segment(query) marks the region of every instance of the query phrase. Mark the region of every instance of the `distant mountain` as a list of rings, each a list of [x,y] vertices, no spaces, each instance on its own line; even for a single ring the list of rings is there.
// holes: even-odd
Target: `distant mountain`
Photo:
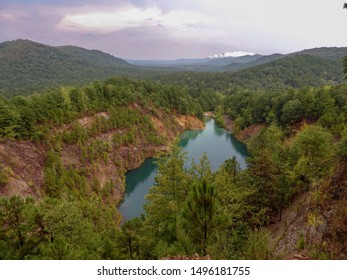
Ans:
[[[114,75],[125,74],[131,72],[136,68],[123,60],[97,50],[87,50],[82,48],[71,46],[53,47],[27,40],[18,40],[0,43],[0,95],[10,96],[14,95],[31,93],[35,91],[41,91],[61,85],[76,85],[90,82],[99,79],[104,79]]]
[[[235,63],[219,68],[225,70],[222,72],[199,72],[195,71],[170,73],[158,75],[156,79],[162,82],[169,83],[185,84],[193,91],[199,91],[209,89],[225,93],[234,92],[240,89],[263,90],[279,90],[309,86],[321,86],[329,84],[333,85],[343,83],[345,83],[343,69],[343,57],[347,56],[347,48],[326,48],[322,49],[313,49],[287,55],[276,54],[262,57],[248,63]]]
[[[208,57],[210,58],[219,58],[234,57],[251,56],[255,55],[255,54],[251,52],[238,51],[235,51],[231,52],[226,52],[222,54],[215,54],[211,56]]]
[[[127,76],[158,81],[166,83],[176,83],[189,85],[199,90],[209,88],[221,91],[234,88],[268,89],[333,84],[344,82],[342,58],[347,56],[347,48],[319,48],[306,50],[286,55],[279,54],[267,55],[251,55],[196,59],[160,60],[124,60],[97,50],[88,50],[83,48],[72,46],[53,47],[26,40],[17,40],[9,42],[0,43],[0,96],[10,97],[10,96],[31,94],[36,91],[40,92],[63,85],[78,85],[115,76]]]
[[[219,72],[230,71],[235,71],[252,67],[268,63],[286,57],[300,55],[307,55],[330,60],[339,60],[347,55],[347,48],[326,47],[324,48],[315,48],[293,53],[287,55],[279,54],[264,55],[256,54],[250,54],[244,53],[245,55],[236,56],[228,55],[228,53],[220,55],[215,55],[208,58],[196,59],[159,60],[126,60],[130,63],[135,65],[148,67],[167,68],[179,70],[194,71]],[[244,52],[238,52],[241,54]]]
[[[347,54],[347,47],[321,47],[323,48],[318,48],[308,49],[290,54],[291,55],[309,55],[322,58],[329,59],[340,59],[344,58]]]
[[[188,59],[166,60],[126,60],[130,63],[138,66],[155,67],[160,67],[173,68],[181,70],[211,71],[222,71],[222,67],[235,63],[238,64],[242,64],[249,63],[263,57],[262,55],[247,55],[236,57],[229,56],[223,57],[206,58],[198,59]]]
[[[62,51],[70,55],[70,54],[83,60],[91,63],[98,66],[109,67],[129,66],[129,63],[128,63],[124,60],[98,50],[89,50],[82,48],[74,46],[60,46],[62,47],[57,47],[57,49]]]
[[[343,75],[342,58],[340,59],[335,56],[323,56],[309,55],[307,51],[306,53],[298,53],[285,56],[278,56],[272,57],[272,61],[258,65],[254,67],[250,67],[236,72],[231,75],[231,79],[240,86],[246,85],[255,89],[260,88],[273,89],[287,87],[320,86],[327,84],[336,84],[344,82]],[[344,51],[344,56],[347,56],[347,47]],[[243,81],[240,83],[237,81]]]
[[[263,56],[257,55],[255,59],[253,60],[247,61],[249,62],[245,61],[243,63],[237,62],[233,62],[227,65],[226,65],[219,70],[224,71],[234,71],[238,70],[252,67],[263,64],[280,59],[281,58],[285,57],[285,55],[281,54],[273,54],[271,55]]]

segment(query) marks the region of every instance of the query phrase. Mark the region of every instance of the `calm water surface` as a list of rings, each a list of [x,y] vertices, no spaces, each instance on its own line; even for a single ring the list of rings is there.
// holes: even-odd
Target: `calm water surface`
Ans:
[[[205,151],[210,161],[212,170],[216,171],[223,162],[235,155],[242,169],[246,169],[246,162],[245,160],[248,155],[245,145],[241,143],[225,130],[217,125],[213,119],[206,120],[206,127],[202,130],[190,130],[186,131],[180,136],[180,140],[178,144],[187,154],[187,158],[185,163],[185,167],[190,167],[193,158],[197,164]],[[123,221],[130,219],[143,213],[143,205],[145,202],[144,196],[148,193],[149,188],[154,184],[154,179],[157,172],[157,168],[152,158],[151,158],[146,160],[138,169],[130,171],[126,173],[126,192],[123,201],[119,207],[119,210],[123,217]]]

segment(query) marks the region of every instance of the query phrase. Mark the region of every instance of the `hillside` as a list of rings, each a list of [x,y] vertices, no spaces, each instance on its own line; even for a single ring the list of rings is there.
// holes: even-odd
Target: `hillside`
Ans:
[[[276,88],[276,86],[292,87],[313,86],[318,86],[326,84],[337,84],[343,82],[343,74],[342,59],[321,57],[305,54],[295,54],[251,68],[237,72],[231,75],[231,80],[238,86],[244,86],[246,83],[249,87],[258,88]]]
[[[208,92],[198,95],[186,87],[143,81],[134,81],[124,78],[113,78],[102,82],[97,82],[81,87],[62,87],[39,94],[0,100],[0,259],[159,259],[171,256],[209,255],[213,259],[265,259],[292,258],[298,255],[316,259],[340,259],[346,257],[346,149],[347,145],[346,122],[346,85],[283,90],[278,92],[244,91],[222,96]],[[236,157],[226,160],[217,171],[212,171],[206,155],[189,168],[184,167],[185,155],[176,144],[169,147],[177,135],[187,128],[198,129],[202,127],[202,109],[206,106],[213,107],[216,120],[223,122],[223,115],[229,115],[235,133],[239,132],[247,144],[250,156],[247,168],[242,171]],[[120,215],[116,207],[124,191],[124,175],[127,170],[138,167],[144,159],[158,155],[156,164],[158,169],[154,184],[146,196],[144,214],[120,224]],[[201,223],[201,218],[208,222],[208,227]]]
[[[82,48],[69,46],[61,47],[53,47],[26,40],[17,40],[15,41],[0,43],[0,95],[5,96],[23,95],[39,91],[39,92],[62,85],[76,85],[88,83],[98,79],[104,79],[114,75],[123,75],[135,69],[123,60],[102,52],[94,50],[90,51]]]
[[[334,47],[321,47],[323,48],[318,48],[308,49],[294,53],[293,55],[298,54],[309,55],[318,57],[323,58],[337,59],[341,59],[345,57],[347,54],[347,47],[340,47],[342,48]]]
[[[203,114],[184,88],[173,86],[164,86],[148,82],[137,82],[122,78],[98,82],[81,87],[60,88],[28,97],[17,97],[0,100],[0,259],[29,259],[35,256],[44,259],[113,259],[118,248],[111,248],[109,241],[113,242],[121,218],[116,208],[124,191],[124,175],[127,170],[137,168],[145,158],[152,157],[158,152],[167,150],[177,135],[185,129],[201,129],[205,124],[195,116]],[[20,218],[19,223],[8,220],[13,213]],[[21,234],[13,236],[14,231]]]
[[[234,69],[241,69],[244,65],[245,69],[249,63],[250,66],[252,62],[259,60],[259,63],[261,63],[261,58],[266,58],[267,56],[258,55],[258,54],[256,55],[247,55],[239,57],[223,57],[213,58],[191,59],[163,60],[128,60],[129,63],[140,66],[154,67],[163,68],[172,68],[177,70],[182,70],[203,71],[208,72],[223,71],[226,66],[231,65],[238,66]]]
[[[128,76],[153,80],[165,83],[171,83],[183,84],[200,91],[208,89],[221,91],[236,90],[243,88],[273,90],[305,86],[320,86],[326,84],[336,84],[344,82],[342,58],[347,55],[347,48],[317,48],[286,55],[276,54],[266,56],[256,55],[252,56],[197,59],[181,59],[173,61],[130,61],[133,65],[121,59],[97,50],[88,50],[73,46],[53,47],[26,40],[17,40],[0,44],[0,96],[9,97],[17,95],[25,95],[46,90],[62,85],[79,85],[114,76]]]
[[[271,54],[273,55],[261,56],[254,60],[247,62],[243,63],[239,63],[235,62],[228,64],[221,68],[221,70],[226,71],[234,71],[247,68],[253,67],[259,65],[260,65],[285,57],[285,55],[279,54]]]
[[[251,90],[269,90],[273,91],[306,86],[322,86],[328,84],[332,85],[345,83],[343,68],[343,56],[347,55],[347,48],[337,49],[339,53],[329,54],[329,50],[323,50],[328,55],[312,55],[309,51],[305,51],[305,54],[299,53],[284,56],[280,55],[274,55],[271,57],[264,57],[252,62],[245,64],[232,64],[224,68],[232,71],[208,73],[191,71],[187,72],[164,73],[153,75],[149,75],[146,77],[167,83],[187,84],[191,89],[198,91],[215,90],[226,93],[233,92],[246,89]]]

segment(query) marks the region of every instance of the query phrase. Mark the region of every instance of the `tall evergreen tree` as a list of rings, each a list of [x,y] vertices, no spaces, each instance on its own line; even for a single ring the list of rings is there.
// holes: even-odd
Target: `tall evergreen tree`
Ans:
[[[155,179],[155,185],[151,188],[146,196],[147,202],[144,207],[147,215],[146,218],[146,223],[151,226],[151,228],[155,234],[170,242],[174,241],[176,237],[176,227],[178,215],[184,204],[185,200],[189,193],[190,188],[188,182],[188,177],[184,168],[184,163],[185,155],[180,148],[175,145],[168,154],[158,159],[157,163],[158,169],[158,174]]]
[[[205,180],[202,181],[193,188],[185,207],[183,210],[182,215],[185,220],[185,227],[191,237],[193,242],[198,245],[205,256],[207,251],[208,242],[213,232],[217,230],[221,230],[226,227],[228,223],[228,219],[226,215],[221,213],[219,204],[217,200],[217,196],[215,192],[215,188]]]

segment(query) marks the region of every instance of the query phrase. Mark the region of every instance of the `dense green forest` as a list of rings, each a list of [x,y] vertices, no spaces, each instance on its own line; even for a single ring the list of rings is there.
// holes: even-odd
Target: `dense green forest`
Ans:
[[[0,259],[158,259],[171,256],[200,254],[215,259],[268,259],[285,258],[274,251],[277,240],[272,237],[268,226],[282,220],[282,212],[300,195],[308,194],[310,198],[307,222],[303,225],[306,233],[296,242],[296,247],[315,259],[346,259],[346,222],[347,106],[347,86],[343,84],[312,87],[324,83],[338,83],[333,77],[322,70],[324,65],[336,69],[336,64],[304,54],[283,59],[242,72],[221,74],[179,73],[161,76],[178,83],[183,78],[182,86],[146,81],[136,81],[125,78],[115,78],[78,87],[60,87],[41,94],[0,99],[0,138],[3,143],[26,142],[43,144],[48,151],[44,164],[44,186],[39,196],[0,196]],[[241,170],[235,157],[227,160],[216,172],[212,172],[206,155],[188,169],[184,168],[184,154],[174,143],[169,152],[157,156],[158,172],[155,183],[146,197],[145,214],[119,225],[120,218],[111,195],[114,185],[108,181],[102,188],[99,181],[88,182],[88,170],[65,165],[62,158],[62,146],[77,145],[81,162],[97,166],[110,160],[111,149],[129,145],[141,139],[141,143],[161,144],[164,140],[155,134],[150,117],[161,112],[195,115],[201,119],[205,110],[216,110],[218,122],[223,122],[222,114],[233,120],[235,134],[254,124],[264,124],[265,128],[247,142],[250,157],[247,170]],[[0,165],[0,192],[14,175],[3,161]],[[115,134],[110,145],[95,136],[116,129],[122,129],[122,134]],[[95,122],[84,128],[77,120],[96,115]],[[288,73],[288,69],[293,73],[299,69],[307,69],[296,83]],[[321,241],[315,244],[313,234],[324,230]],[[145,112],[130,110],[135,105],[141,107]],[[241,79],[239,83],[230,81],[230,77]],[[271,79],[278,74],[280,84]],[[315,66],[319,75],[313,76]]]
[[[116,78],[101,82],[97,82],[83,87],[73,88],[62,88],[28,97],[15,97],[11,99],[0,99],[0,137],[2,142],[7,143],[24,140],[44,144],[41,148],[47,150],[44,166],[44,184],[39,201],[29,196],[25,198],[17,196],[0,197],[0,219],[2,229],[0,233],[0,259],[44,258],[73,259],[106,259],[114,257],[112,246],[118,231],[119,216],[112,195],[115,183],[107,182],[104,186],[95,178],[91,184],[88,180],[88,169],[64,165],[62,154],[63,146],[74,145],[78,147],[81,163],[97,166],[110,160],[110,151],[121,146],[128,146],[139,141],[141,146],[147,143],[154,145],[161,144],[164,139],[157,135],[150,120],[151,114],[160,114],[160,110],[203,117],[201,106],[193,100],[186,89],[178,86],[165,86],[150,82],[141,82],[131,81],[125,78]],[[0,170],[0,189],[6,186],[12,173],[9,160],[1,159]],[[94,115],[99,112],[104,112],[88,126],[84,127],[76,120]],[[123,133],[114,133],[111,144],[96,136],[103,133],[120,129]],[[128,106],[135,106],[147,110],[147,114],[142,114]]]
[[[35,94],[28,97],[17,96],[10,99],[0,98],[0,139],[15,139],[38,140],[43,139],[47,131],[54,126],[72,122],[78,118],[98,112],[105,111],[110,111],[112,117],[107,121],[113,126],[118,126],[117,122],[121,119],[117,114],[119,109],[135,102],[148,106],[152,105],[169,110],[175,110],[182,114],[187,114],[196,115],[202,118],[202,109],[200,104],[195,102],[193,98],[189,95],[189,91],[185,88],[173,85],[162,85],[153,82],[139,81],[132,81],[126,78],[113,78],[103,82],[97,82],[83,87],[61,88],[52,90],[42,94]]]
[[[0,202],[0,218],[3,229],[1,233],[0,252],[2,259],[154,259],[174,255],[207,254],[216,259],[269,259],[280,257],[274,255],[268,225],[281,219],[282,210],[300,193],[310,191],[315,199],[312,205],[308,223],[309,227],[315,228],[322,225],[327,204],[335,199],[337,185],[333,183],[342,167],[345,172],[347,139],[346,128],[346,86],[328,86],[321,88],[306,88],[278,93],[256,92],[245,92],[223,97],[221,110],[235,119],[236,129],[240,129],[255,123],[266,123],[267,127],[247,144],[250,152],[249,167],[242,172],[235,158],[226,161],[216,172],[212,172],[206,157],[189,169],[184,169],[184,154],[174,145],[170,152],[158,158],[158,173],[155,186],[148,192],[144,215],[126,222],[121,227],[117,226],[118,215],[114,204],[105,203],[107,189],[99,190],[97,184],[92,192],[87,188],[85,176],[73,169],[64,167],[59,156],[59,143],[53,143],[45,165],[45,197],[38,201],[30,197],[1,197]],[[157,102],[158,106],[179,110],[183,113],[201,114],[201,106],[192,111],[195,103],[186,90],[175,87],[168,88],[154,83],[130,81],[126,79],[115,79],[78,89],[60,90],[28,98],[18,97],[8,100],[2,100],[2,139],[29,139],[43,141],[48,126],[63,124],[91,111],[111,110],[133,102]],[[303,246],[309,249],[312,258],[341,258],[335,243],[325,239],[325,247],[302,240]],[[107,120],[107,125],[122,126],[136,122],[145,123],[140,116],[126,115],[126,111],[122,110]],[[72,134],[64,135],[60,141],[71,142],[82,142],[93,130],[82,132],[76,128]],[[295,132],[290,127],[302,120],[312,123]],[[6,184],[6,170],[1,170],[1,184]],[[103,148],[101,144],[96,153],[102,155]],[[345,212],[335,213],[343,219]]]
[[[0,44],[0,96],[11,97],[17,95],[26,95],[31,94],[36,91],[41,92],[64,85],[82,85],[96,80],[105,79],[115,75],[122,75],[137,70],[123,60],[97,50],[91,51],[81,48],[71,46],[57,47],[53,47],[26,40],[17,40],[12,42],[5,42]]]
[[[29,95],[35,92],[42,92],[61,86],[78,86],[95,81],[116,76],[126,76],[130,78],[152,80],[166,84],[176,84],[188,86],[191,91],[198,92],[203,91],[227,93],[238,91],[243,89],[280,90],[305,86],[322,86],[328,84],[336,85],[343,82],[343,69],[342,58],[347,55],[347,48],[322,48],[312,49],[286,55],[276,55],[263,56],[257,55],[238,58],[232,58],[234,62],[229,62],[230,58],[226,58],[214,60],[208,59],[207,65],[213,65],[198,71],[184,62],[182,67],[175,67],[171,65],[163,67],[144,67],[132,65],[123,60],[99,51],[70,46],[53,47],[26,40],[18,40],[10,42],[0,43],[0,96],[11,97],[18,95]]]
[[[234,72],[211,73],[199,72],[178,72],[172,73],[150,74],[145,78],[153,79],[167,83],[172,82],[187,85],[193,89],[200,90],[209,89],[225,93],[230,93],[247,88],[253,90],[259,89],[262,90],[281,90],[306,86],[321,86],[327,84],[337,84],[343,82],[343,70],[342,59],[336,58],[323,58],[305,54],[298,54],[289,56],[264,64]]]

